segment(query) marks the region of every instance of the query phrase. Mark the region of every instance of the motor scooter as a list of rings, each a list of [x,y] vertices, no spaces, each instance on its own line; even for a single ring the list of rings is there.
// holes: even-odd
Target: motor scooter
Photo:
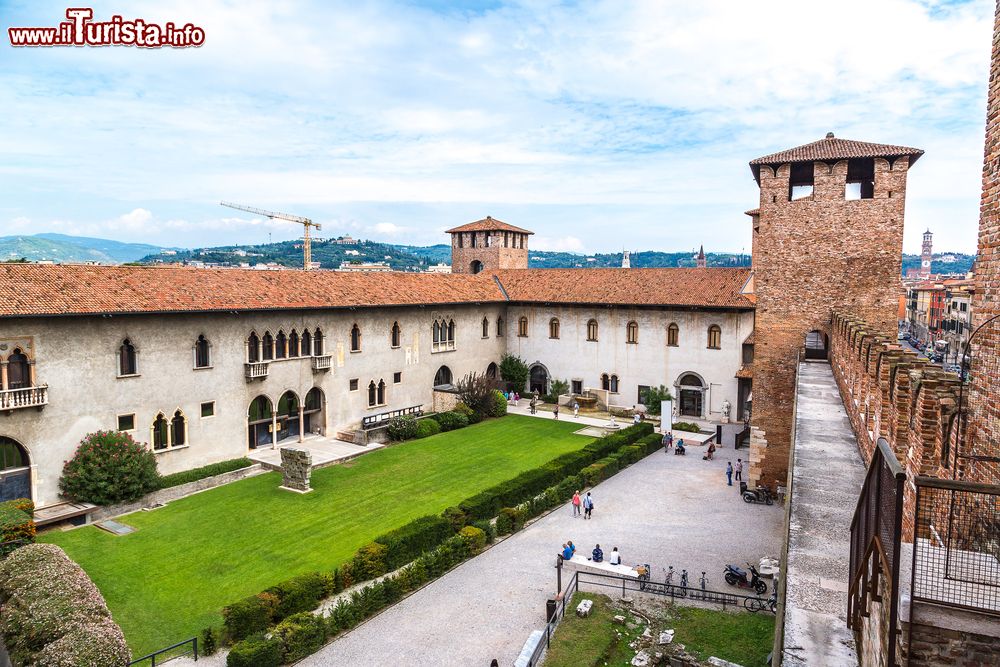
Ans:
[[[764,594],[767,590],[767,583],[762,579],[754,566],[748,562],[747,564],[752,575],[748,578],[746,571],[739,567],[730,564],[726,566],[724,573],[724,578],[728,584],[741,588],[752,589],[759,595]]]
[[[747,503],[762,502],[768,505],[773,505],[773,497],[767,487],[763,486],[759,486],[754,489],[748,489],[746,483],[741,481],[740,486],[740,490],[743,500]]]

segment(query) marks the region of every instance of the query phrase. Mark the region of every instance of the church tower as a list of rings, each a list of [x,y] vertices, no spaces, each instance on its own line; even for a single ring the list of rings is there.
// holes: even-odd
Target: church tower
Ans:
[[[696,268],[706,268],[706,259],[702,245],[700,248],[698,253],[695,258],[696,260]]]
[[[809,358],[823,358],[827,353],[832,312],[837,311],[866,321],[876,333],[895,341],[902,254],[904,208],[907,172],[924,151],[913,148],[840,139],[829,133],[824,139],[752,160],[749,165],[760,189],[759,208],[749,212],[753,220],[753,265],[756,302],[750,485],[757,481],[773,487],[775,480],[785,481],[791,440],[796,359],[810,337]]]
[[[928,229],[923,236],[921,259],[920,276],[922,278],[927,278],[931,275],[932,252],[932,232]]]
[[[511,269],[524,269],[528,267],[528,237],[534,233],[487,216],[486,218],[451,229],[446,232],[451,235],[452,257],[452,273],[474,274],[486,270]]]

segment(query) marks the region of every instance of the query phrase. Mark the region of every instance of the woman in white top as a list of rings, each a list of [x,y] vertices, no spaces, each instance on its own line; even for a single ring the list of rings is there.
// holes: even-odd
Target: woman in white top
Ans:
[[[609,563],[613,565],[621,565],[621,557],[617,547],[614,547],[612,552],[609,558]]]

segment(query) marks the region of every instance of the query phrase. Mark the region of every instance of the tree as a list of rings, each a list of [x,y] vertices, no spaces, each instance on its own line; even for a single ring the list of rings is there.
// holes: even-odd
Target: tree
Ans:
[[[490,416],[495,391],[492,379],[484,374],[478,374],[473,372],[466,375],[459,381],[456,388],[463,403],[473,410],[480,418]]]
[[[557,403],[560,395],[567,394],[569,391],[569,383],[565,380],[555,380],[555,379],[550,382],[549,393],[545,399],[546,402]]]
[[[673,398],[668,388],[661,384],[659,387],[651,387],[644,392],[643,399],[643,403],[646,407],[648,415],[659,415],[661,411],[661,401],[668,400],[672,400]]]
[[[134,500],[158,488],[160,476],[157,471],[155,454],[143,445],[135,441],[126,433],[115,431],[97,431],[84,437],[73,458],[65,463],[59,486],[63,495],[71,500],[106,505],[118,502]]]
[[[511,386],[513,390],[519,392],[523,391],[528,379],[530,372],[526,363],[521,359],[515,355],[509,354],[505,354],[502,359],[499,367],[501,378]]]

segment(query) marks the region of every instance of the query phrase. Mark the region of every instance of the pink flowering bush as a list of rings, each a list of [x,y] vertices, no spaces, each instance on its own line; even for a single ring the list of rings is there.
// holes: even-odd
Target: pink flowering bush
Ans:
[[[160,478],[156,468],[155,455],[144,446],[134,441],[129,434],[116,431],[99,431],[86,435],[71,460],[65,463],[59,484],[62,494],[71,500],[106,505],[118,502],[134,500],[158,488]]]
[[[22,547],[0,562],[0,630],[14,666],[33,665],[52,667],[67,667],[81,665],[100,665],[104,667],[126,667],[132,658],[120,628],[115,624],[100,592],[80,566],[74,562],[56,545],[34,544]]]

